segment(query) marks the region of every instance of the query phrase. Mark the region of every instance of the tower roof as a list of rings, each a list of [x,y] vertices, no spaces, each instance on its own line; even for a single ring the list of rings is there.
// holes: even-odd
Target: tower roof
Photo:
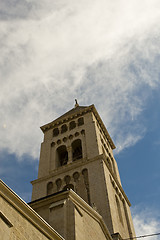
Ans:
[[[89,112],[92,112],[95,116],[98,122],[105,134],[113,150],[114,149],[116,148],[105,126],[96,109],[94,105],[95,104],[93,104],[89,106],[79,106],[79,105],[76,100],[76,102],[75,107],[65,113],[53,121],[40,127],[44,134],[47,130],[54,128],[61,124],[69,121],[77,117],[85,114]]]
[[[87,109],[89,107],[87,106],[79,106],[75,107],[65,113],[58,118],[54,120],[54,122],[64,118],[71,115],[75,114],[82,111],[83,110]]]

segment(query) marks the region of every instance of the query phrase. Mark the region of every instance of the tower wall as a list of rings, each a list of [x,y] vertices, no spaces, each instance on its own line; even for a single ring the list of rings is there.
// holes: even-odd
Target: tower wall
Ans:
[[[83,119],[84,123],[78,127],[78,123],[76,118],[75,120],[72,119],[64,124],[65,123],[61,123],[57,128],[59,130],[59,134],[57,136],[53,136],[53,129],[47,130],[44,135],[44,140],[41,146],[40,160],[39,165],[38,178],[41,178],[49,175],[51,171],[57,168],[58,168],[57,159],[57,155],[56,151],[58,147],[63,145],[67,147],[66,148],[68,152],[68,163],[69,165],[72,161],[72,150],[71,146],[74,140],[79,139],[81,140],[83,152],[83,157],[81,158],[92,158],[96,156],[100,153],[100,149],[98,148],[97,147],[97,136],[95,126],[95,121],[93,120],[94,116],[91,112],[84,114]],[[76,127],[72,129],[69,129],[69,124],[74,121],[76,123]],[[67,125],[67,131],[63,133],[61,133],[61,129],[63,125]]]
[[[42,127],[44,134],[44,140],[41,146],[41,150],[39,166],[38,179],[32,182],[33,187],[32,196],[32,201],[69,189],[71,189],[77,194],[89,205],[101,215],[111,234],[119,233],[122,238],[126,238],[135,236],[130,210],[130,203],[122,188],[117,163],[113,155],[113,148],[115,147],[107,131],[94,106],[92,105],[88,107],[77,107],[51,123]],[[48,210],[39,209],[40,213],[46,216]],[[79,219],[79,215],[75,215]]]

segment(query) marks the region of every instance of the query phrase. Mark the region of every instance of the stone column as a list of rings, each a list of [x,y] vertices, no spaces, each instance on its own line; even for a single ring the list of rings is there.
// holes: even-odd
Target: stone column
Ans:
[[[67,147],[68,155],[68,160],[67,164],[71,163],[72,161],[72,147],[70,146]]]
[[[84,130],[81,131],[82,137],[82,154],[83,158],[87,158],[87,152],[86,145],[85,132]]]
[[[56,157],[56,153],[55,144],[56,143],[52,142],[50,148],[50,171],[54,170],[54,168],[55,170],[57,166],[56,165],[56,159],[57,161]]]

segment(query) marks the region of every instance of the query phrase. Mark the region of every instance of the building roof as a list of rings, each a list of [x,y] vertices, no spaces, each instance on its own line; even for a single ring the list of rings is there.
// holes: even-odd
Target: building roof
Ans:
[[[65,113],[56,119],[55,118],[54,122],[59,120],[63,118],[71,115],[74,114],[78,113],[79,111],[87,109],[89,106],[79,106],[75,107]]]
[[[48,239],[63,240],[65,239],[51,227],[42,217],[38,214],[25,202],[11,189],[0,179],[0,194],[2,197],[3,198],[21,214],[23,215],[23,217],[35,226],[35,228],[42,232]]]
[[[48,129],[55,126],[56,125],[58,125],[64,122],[64,120],[68,120],[68,117],[72,117],[70,116],[76,115],[76,114],[88,109],[89,106],[79,106],[75,107],[65,113],[51,122],[40,127],[43,132]]]
[[[79,208],[84,210],[88,215],[89,216],[97,222],[98,222],[100,227],[103,232],[106,239],[111,240],[112,240],[112,238],[106,225],[101,215],[92,207],[88,204],[77,194],[71,189],[68,189],[68,190],[57,192],[56,194],[52,194],[42,198],[36,200],[29,203],[31,207],[33,207],[34,208],[39,206],[40,204],[41,208],[43,205],[52,204],[52,206],[57,206],[59,201],[61,204],[66,199],[73,202],[75,207],[76,206],[79,207]]]

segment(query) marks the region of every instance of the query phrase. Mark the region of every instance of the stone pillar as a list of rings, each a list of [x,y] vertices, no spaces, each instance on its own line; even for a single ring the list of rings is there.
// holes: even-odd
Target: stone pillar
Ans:
[[[70,146],[67,147],[68,155],[68,160],[67,164],[71,163],[72,161],[72,147]]]
[[[57,165],[56,167],[56,162],[57,158],[56,160],[56,154],[55,143],[53,142],[51,143],[50,152],[50,171],[54,170],[55,168],[56,170]]]
[[[85,132],[84,130],[81,131],[82,137],[82,154],[83,158],[87,158],[87,152],[86,145]]]

